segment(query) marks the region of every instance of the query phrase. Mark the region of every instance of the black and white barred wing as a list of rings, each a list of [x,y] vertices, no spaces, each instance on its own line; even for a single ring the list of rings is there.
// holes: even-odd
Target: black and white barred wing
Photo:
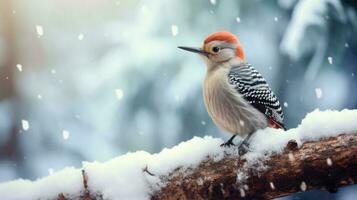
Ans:
[[[269,119],[279,127],[284,128],[283,121],[284,116],[279,102],[277,98],[269,86],[266,81],[258,71],[253,67],[249,64],[243,64],[238,66],[232,67],[228,75],[229,83],[243,96],[245,100],[249,103],[255,108],[266,115],[268,119]]]

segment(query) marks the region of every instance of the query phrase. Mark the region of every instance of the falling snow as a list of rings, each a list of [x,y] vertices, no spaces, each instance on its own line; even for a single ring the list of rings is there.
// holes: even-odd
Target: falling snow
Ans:
[[[306,191],[307,187],[306,183],[303,181],[302,181],[300,185],[301,192],[302,191]]]
[[[237,17],[236,19],[237,23],[240,23],[241,21],[240,17]]]
[[[56,70],[54,69],[52,69],[51,72],[52,74],[56,74]]]
[[[330,55],[328,58],[329,65],[330,63],[332,66],[333,62],[333,59]]]
[[[320,99],[322,96],[322,89],[320,88],[315,88],[315,94],[317,99]]]
[[[70,135],[69,131],[67,130],[63,130],[62,132],[62,136],[64,140],[68,140]]]
[[[201,123],[203,126],[207,124],[206,123],[205,121],[201,121]]]
[[[283,103],[284,107],[288,108],[286,107],[288,107],[288,103],[286,102]]]
[[[275,186],[273,182],[270,182],[270,186],[272,190],[275,190]]]
[[[78,40],[81,40],[79,41],[83,40],[84,36],[82,33],[78,35]]]
[[[42,95],[40,94],[38,94],[37,97],[39,100],[42,100]]]
[[[326,162],[328,166],[332,166],[332,162],[331,158],[327,158],[326,161]]]
[[[345,43],[345,47],[348,48],[349,46],[349,44],[347,43]]]
[[[20,64],[16,64],[17,69],[18,69],[21,73],[22,71],[23,66]]]
[[[36,31],[39,38],[42,36],[43,36],[44,32],[43,27],[39,25],[36,26]]]
[[[28,121],[24,119],[22,120],[21,121],[22,127],[24,131],[25,131],[29,130],[30,126]]]
[[[178,31],[178,26],[176,25],[171,25],[171,31],[173,36],[174,36],[178,35],[179,29]]]
[[[274,17],[274,21],[277,22],[278,22],[278,17]]]
[[[210,0],[210,2],[213,6],[214,5],[216,4],[216,0]]]
[[[116,96],[118,100],[121,100],[124,94],[122,89],[116,89],[115,92]]]

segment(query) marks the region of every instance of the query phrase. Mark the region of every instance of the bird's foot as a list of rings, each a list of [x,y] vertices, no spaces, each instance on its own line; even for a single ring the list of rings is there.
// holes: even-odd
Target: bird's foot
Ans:
[[[244,142],[242,142],[238,147],[238,152],[240,156],[244,155],[245,154],[249,151],[249,144],[248,144]]]
[[[222,147],[226,147],[237,146],[230,140],[229,140],[226,142],[221,144],[220,146]]]

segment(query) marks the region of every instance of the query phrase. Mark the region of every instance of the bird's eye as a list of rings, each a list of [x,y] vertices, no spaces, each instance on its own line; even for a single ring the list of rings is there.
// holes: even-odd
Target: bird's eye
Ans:
[[[218,47],[213,47],[212,50],[214,53],[218,53],[220,50],[220,48]]]

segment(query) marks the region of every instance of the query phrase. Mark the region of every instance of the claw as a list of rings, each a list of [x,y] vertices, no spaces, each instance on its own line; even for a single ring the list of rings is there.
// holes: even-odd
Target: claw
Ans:
[[[221,144],[220,146],[223,147],[227,147],[236,146],[232,141],[228,141],[226,142]]]
[[[228,141],[220,145],[222,147],[226,147],[237,146],[233,143],[233,139],[237,136],[235,135],[233,135]]]

